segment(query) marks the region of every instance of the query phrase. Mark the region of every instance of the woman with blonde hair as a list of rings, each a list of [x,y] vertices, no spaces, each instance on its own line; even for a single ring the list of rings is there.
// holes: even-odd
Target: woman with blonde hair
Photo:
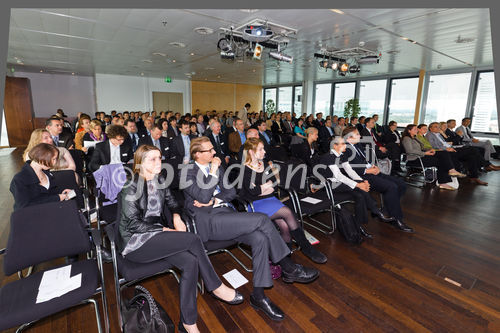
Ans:
[[[246,155],[242,187],[240,196],[248,201],[253,203],[254,211],[268,215],[270,219],[278,225],[283,239],[291,249],[292,242],[292,238],[296,240],[304,255],[311,259],[314,263],[326,263],[327,257],[311,245],[305,236],[304,232],[292,211],[279,200],[275,195],[276,177],[271,175],[272,170],[266,170],[263,160],[265,155],[264,145],[262,140],[255,138],[248,138],[244,145],[244,156]]]
[[[53,145],[53,141],[51,136],[49,132],[45,129],[35,129],[32,133],[28,144],[23,154],[23,159],[26,163],[26,161],[30,160],[29,153],[31,149],[41,143],[45,143]],[[63,147],[57,147],[53,146],[59,150],[57,161],[51,166],[51,170],[55,171],[58,170],[71,170],[75,171],[76,169],[75,163],[71,155],[67,149]]]
[[[102,142],[106,140],[107,138],[105,133],[103,133],[102,127],[102,123],[98,120],[95,119],[90,122],[89,127],[90,131],[86,133],[83,137],[83,141],[93,141]]]

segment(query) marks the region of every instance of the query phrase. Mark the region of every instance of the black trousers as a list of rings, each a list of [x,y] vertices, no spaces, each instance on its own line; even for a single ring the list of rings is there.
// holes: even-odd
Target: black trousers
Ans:
[[[449,152],[445,151],[436,151],[436,154],[432,156],[429,155],[421,157],[422,162],[425,167],[437,167],[437,179],[440,184],[444,184],[450,182],[451,182],[451,178],[448,174],[450,170],[454,168],[454,164],[452,160]],[[419,160],[415,160],[407,163],[410,165],[420,166]]]
[[[254,287],[270,287],[273,285],[269,262],[269,258],[272,262],[277,263],[291,252],[273,223],[266,214],[260,213],[245,213],[235,212],[232,208],[222,207],[219,208],[214,208],[210,210],[208,240],[214,240],[218,241],[229,240],[235,240],[250,246],[252,250],[253,284]]]
[[[456,153],[451,153],[452,157],[463,163],[465,167],[468,171],[471,178],[478,178],[478,171],[481,165],[481,159],[484,159],[474,147],[464,147],[456,149]]]
[[[218,288],[222,284],[206,254],[202,241],[197,235],[187,232],[176,232],[165,231],[154,236],[145,243],[138,249],[127,254],[125,258],[131,261],[141,263],[147,263],[159,260],[163,260],[180,269],[182,273],[180,280],[180,303],[181,321],[186,324],[191,325],[196,323],[197,317],[197,307],[196,298],[198,273],[200,273],[208,290],[211,291]]]
[[[346,200],[354,201],[355,213],[355,219],[358,225],[364,224],[368,224],[368,219],[367,210],[371,211],[372,213],[376,213],[378,209],[375,201],[368,192],[366,192],[358,188],[352,189],[348,186],[344,184],[341,184],[333,190],[335,202],[348,201]]]
[[[372,189],[383,194],[384,206],[390,216],[400,220],[402,220],[403,216],[402,210],[400,204],[400,199],[406,190],[406,185],[403,180],[398,178],[379,173],[378,175],[366,174],[361,177],[366,180],[370,183],[371,190]]]

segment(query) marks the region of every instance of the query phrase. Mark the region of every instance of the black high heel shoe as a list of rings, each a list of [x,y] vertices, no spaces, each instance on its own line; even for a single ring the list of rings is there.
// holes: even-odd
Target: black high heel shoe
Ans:
[[[236,289],[234,298],[230,301],[226,301],[222,299],[217,296],[212,292],[210,292],[210,295],[216,299],[230,305],[234,305],[241,304],[244,300],[244,298],[242,294],[240,294]]]

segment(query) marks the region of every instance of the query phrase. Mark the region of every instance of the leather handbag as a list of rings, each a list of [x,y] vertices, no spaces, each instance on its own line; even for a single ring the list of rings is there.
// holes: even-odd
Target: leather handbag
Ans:
[[[171,319],[166,312],[154,299],[148,290],[142,286],[138,285],[135,288],[135,295],[129,300],[124,300],[122,307],[123,329],[124,333],[175,333],[175,327]]]

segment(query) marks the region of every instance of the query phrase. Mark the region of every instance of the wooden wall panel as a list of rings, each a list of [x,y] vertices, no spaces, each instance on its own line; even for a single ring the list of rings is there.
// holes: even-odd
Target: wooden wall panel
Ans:
[[[248,102],[254,106],[251,111],[260,110],[262,98],[262,87],[260,86],[238,84],[192,81],[191,91],[192,99],[192,112],[199,108],[202,112],[213,110],[221,111],[225,110],[232,111],[242,109],[245,103]]]
[[[26,146],[29,141],[31,133],[34,128],[33,120],[34,116],[32,97],[30,84],[30,80],[26,78],[6,77],[5,88],[4,107],[6,126],[8,134],[9,143],[11,147]]]

